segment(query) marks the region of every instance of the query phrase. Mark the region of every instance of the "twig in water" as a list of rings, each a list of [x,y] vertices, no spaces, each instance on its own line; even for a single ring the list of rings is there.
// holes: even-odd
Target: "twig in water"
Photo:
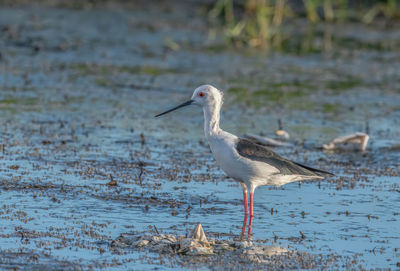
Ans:
[[[153,227],[157,234],[160,235],[160,234],[156,226],[154,224]]]

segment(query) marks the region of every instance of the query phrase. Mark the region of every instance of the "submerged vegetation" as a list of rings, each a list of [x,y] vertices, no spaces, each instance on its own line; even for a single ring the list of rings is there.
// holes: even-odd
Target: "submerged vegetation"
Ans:
[[[225,36],[227,41],[237,47],[241,47],[246,46],[250,47],[284,49],[290,45],[289,38],[298,33],[291,33],[287,30],[287,26],[297,24],[296,19],[301,18],[305,18],[309,27],[313,27],[318,23],[329,25],[342,23],[348,21],[356,21],[366,24],[370,24],[381,19],[388,25],[394,20],[400,18],[400,11],[397,0],[367,1],[337,0],[305,0],[301,1],[279,0],[247,0],[243,2],[231,0],[218,0],[209,13],[211,20],[222,27]],[[330,50],[331,33],[328,30],[324,37],[324,49]],[[304,41],[302,47],[307,46],[307,41]],[[310,36],[306,32],[305,36]]]
[[[86,63],[81,63],[79,64],[73,64],[69,67],[73,70],[75,70],[84,75],[98,74],[102,75],[106,75],[112,73],[121,73],[138,74],[153,75],[155,76],[166,73],[171,73],[176,72],[172,69],[150,66],[127,66],[105,65],[101,65]]]
[[[296,80],[288,82],[277,83],[273,83],[262,80],[249,80],[241,84],[239,80],[230,80],[231,87],[227,91],[234,99],[236,101],[250,104],[255,107],[265,106],[267,104],[276,104],[288,106],[299,109],[306,108],[312,106],[307,102],[307,98],[318,89],[323,90],[328,94],[338,94],[358,87],[363,85],[362,79],[355,76],[346,75],[334,80],[325,80],[322,82],[312,82],[304,80]],[[326,113],[337,111],[337,105],[328,104],[320,108]]]

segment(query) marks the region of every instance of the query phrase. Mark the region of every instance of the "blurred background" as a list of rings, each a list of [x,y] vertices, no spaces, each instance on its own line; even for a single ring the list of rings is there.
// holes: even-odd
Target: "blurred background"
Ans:
[[[157,231],[185,236],[200,220],[208,237],[234,239],[241,231],[242,221],[241,188],[217,167],[204,138],[202,113],[199,108],[189,107],[155,120],[153,116],[171,106],[187,100],[200,84],[211,84],[225,92],[221,127],[240,136],[246,133],[274,137],[276,129],[284,129],[290,136],[290,147],[275,147],[274,151],[293,160],[333,172],[336,176],[325,181],[288,184],[278,188],[259,188],[255,194],[254,238],[264,244],[281,246],[318,256],[298,268],[324,267],[399,268],[399,218],[400,106],[400,2],[395,0],[367,1],[347,0],[290,0],[90,1],[22,1],[0,0],[0,249],[0,268],[43,269],[113,268],[119,271],[134,267],[138,269],[215,268],[242,266],[244,270],[266,268],[263,264],[215,257],[203,262],[172,255],[161,255],[144,251],[114,251],[110,245],[121,233],[153,234]],[[366,151],[323,151],[322,146],[336,137],[363,131],[371,137]]]

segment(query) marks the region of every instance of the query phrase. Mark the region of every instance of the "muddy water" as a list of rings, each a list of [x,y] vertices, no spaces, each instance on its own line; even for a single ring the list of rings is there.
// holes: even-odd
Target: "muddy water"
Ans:
[[[335,172],[336,176],[325,181],[288,184],[279,188],[259,187],[255,195],[254,239],[262,243],[281,246],[317,255],[330,267],[399,268],[399,201],[400,73],[399,28],[387,29],[350,24],[333,32],[331,51],[325,53],[317,30],[311,48],[298,52],[265,53],[248,51],[220,50],[221,40],[209,40],[202,9],[182,7],[160,7],[144,10],[141,6],[125,10],[117,5],[87,10],[75,10],[33,6],[28,8],[0,8],[0,117],[1,131],[0,168],[1,268],[76,269],[80,268],[149,269],[155,268],[172,269],[177,266],[192,268],[213,268],[205,262],[139,251],[114,252],[109,244],[122,233],[131,232],[159,232],[186,235],[200,220],[208,236],[234,239],[240,234],[242,222],[241,188],[223,174],[215,164],[203,135],[201,108],[187,108],[159,119],[152,117],[169,106],[186,100],[195,86],[209,82],[226,91],[222,127],[237,134],[252,133],[273,134],[279,118],[296,145],[274,150],[291,159]],[[371,139],[367,153],[323,153],[319,146],[337,136],[368,129]],[[243,263],[243,268],[263,268],[259,266]]]

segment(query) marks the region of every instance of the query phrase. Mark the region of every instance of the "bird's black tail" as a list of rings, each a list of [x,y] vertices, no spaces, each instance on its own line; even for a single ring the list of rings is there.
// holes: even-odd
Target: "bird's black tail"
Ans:
[[[334,174],[326,171],[317,169],[307,166],[304,165],[296,162],[292,162],[299,166],[304,168],[312,172],[316,173],[320,175],[324,175],[328,177],[329,176],[335,176]]]

